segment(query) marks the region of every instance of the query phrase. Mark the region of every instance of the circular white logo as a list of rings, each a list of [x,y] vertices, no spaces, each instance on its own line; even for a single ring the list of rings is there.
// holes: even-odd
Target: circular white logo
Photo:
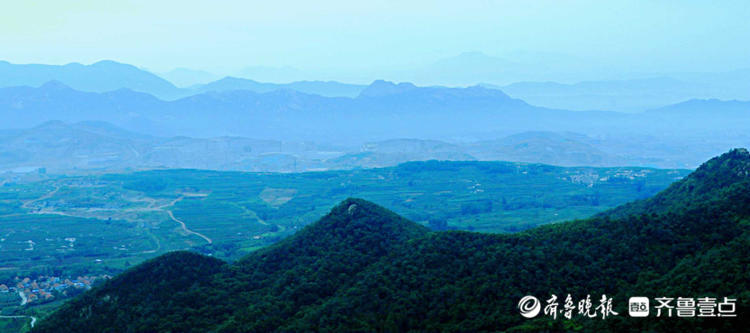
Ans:
[[[532,318],[536,317],[539,313],[541,308],[541,304],[537,298],[533,296],[525,296],[519,301],[518,306],[521,315],[527,318]]]

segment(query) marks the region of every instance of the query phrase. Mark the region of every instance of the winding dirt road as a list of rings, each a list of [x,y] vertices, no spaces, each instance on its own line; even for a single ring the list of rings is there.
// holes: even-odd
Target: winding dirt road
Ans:
[[[33,316],[25,316],[21,315],[15,316],[8,316],[0,315],[0,319],[6,318],[7,319],[11,319],[30,318],[31,320],[30,325],[32,329],[34,327],[37,320],[37,318]]]
[[[186,224],[182,221],[176,218],[171,210],[166,210],[166,211],[171,219],[181,225],[183,231],[188,234],[192,234],[198,236],[202,238],[208,242],[208,244],[212,244],[212,240],[206,236],[200,233],[191,230],[187,228]]]
[[[174,206],[180,201],[188,197],[204,197],[208,195],[203,193],[182,193],[179,197],[167,203],[156,207],[156,201],[152,198],[145,198],[133,201],[144,201],[149,203],[148,207],[121,209],[122,212],[138,212],[163,211],[167,213],[171,220],[180,224],[182,231],[188,235],[194,235],[203,238],[209,244],[214,243],[211,239],[205,235],[189,229],[185,222],[175,217],[173,212],[170,208]],[[53,191],[49,192],[38,198],[26,201],[22,204],[22,208],[27,209],[32,209],[31,205],[36,202],[42,201],[53,197],[62,187],[58,185],[54,185],[55,187]],[[86,216],[48,209],[32,210],[31,214],[48,214],[75,217],[86,217]],[[158,238],[151,235],[156,241],[156,249],[145,251],[141,253],[153,253],[157,252],[162,248]],[[88,209],[89,212],[97,210],[103,210],[105,209]]]

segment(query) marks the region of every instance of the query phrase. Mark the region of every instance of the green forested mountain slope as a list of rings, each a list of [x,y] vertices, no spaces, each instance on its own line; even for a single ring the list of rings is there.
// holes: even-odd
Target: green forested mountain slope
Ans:
[[[286,240],[229,265],[205,257],[183,253],[165,255],[134,268],[74,300],[38,324],[36,332],[57,332],[62,326],[75,331],[286,331],[325,330],[356,331],[450,330],[454,331],[623,330],[687,331],[700,330],[744,330],[750,296],[750,249],[750,154],[745,150],[735,150],[706,162],[697,171],[651,199],[623,206],[588,219],[541,227],[517,234],[494,235],[465,232],[430,232],[364,200],[348,199],[333,209],[326,217]],[[631,296],[664,297],[736,297],[738,318],[630,318],[627,314],[627,299]],[[545,300],[552,293],[563,299],[569,292],[576,301],[590,294],[595,301],[603,294],[613,297],[616,315],[606,320],[576,316],[571,320],[541,316],[531,320],[520,316],[516,307],[520,298],[529,294]]]
[[[226,264],[217,259],[189,252],[182,251],[169,253],[146,262],[107,282],[105,288],[97,288],[80,296],[64,306],[57,314],[65,314],[64,322],[50,320],[52,326],[39,326],[43,330],[48,330],[56,332],[66,331],[89,332],[103,331],[120,332],[126,327],[131,331],[162,331],[171,329],[170,321],[181,321],[185,318],[198,315],[204,298],[198,291],[212,279],[212,275],[217,273]]]

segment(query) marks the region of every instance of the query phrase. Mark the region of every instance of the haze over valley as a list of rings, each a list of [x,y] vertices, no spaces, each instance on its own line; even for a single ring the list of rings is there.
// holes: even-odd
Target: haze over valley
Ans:
[[[750,306],[750,23],[747,1],[548,0],[272,1],[151,1],[39,0],[3,3],[0,22],[0,332],[661,332],[746,332]]]
[[[365,86],[312,80],[281,84],[263,83],[246,79],[228,78],[190,88],[179,88],[162,78],[133,66],[106,61],[90,65],[69,65],[61,66],[0,64],[0,71],[5,73],[0,91],[0,114],[6,121],[0,133],[0,172],[43,169],[52,171],[169,168],[286,172],[390,166],[415,160],[501,160],[569,166],[640,166],[674,168],[693,168],[709,157],[749,142],[750,102],[715,99],[718,95],[685,92],[685,100],[637,112],[597,111],[577,111],[537,106],[505,94],[502,89],[523,87],[543,93],[546,88],[525,84],[497,87],[478,85],[467,87],[420,86],[379,80]],[[569,87],[617,95],[623,84],[588,83]],[[654,91],[658,82],[643,82],[647,91]],[[605,97],[591,97],[604,102]]]

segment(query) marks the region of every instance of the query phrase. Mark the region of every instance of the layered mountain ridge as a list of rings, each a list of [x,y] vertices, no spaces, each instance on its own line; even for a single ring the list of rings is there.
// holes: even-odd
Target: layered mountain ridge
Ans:
[[[230,264],[188,253],[171,253],[138,266],[70,302],[40,322],[34,331],[51,332],[60,327],[69,327],[73,331],[278,331],[373,331],[437,330],[454,331],[507,330],[516,331],[569,330],[575,327],[591,330],[741,330],[743,317],[749,314],[750,282],[746,277],[750,264],[747,253],[750,236],[750,153],[738,148],[704,163],[697,171],[650,199],[627,205],[588,219],[546,226],[515,234],[492,235],[467,232],[431,232],[365,200],[349,199],[334,207],[327,216],[287,239]],[[626,300],[629,296],[738,298],[737,318],[680,318],[673,320],[627,318]],[[541,317],[529,321],[518,314],[517,301],[526,294],[541,298],[569,293],[577,297],[606,294],[615,298],[614,310],[621,315],[606,319],[575,318],[571,321]]]
[[[586,112],[540,108],[510,97],[501,91],[477,86],[465,88],[425,87],[377,81],[356,97],[328,97],[287,89],[274,90],[261,93],[245,90],[210,91],[171,101],[164,101],[145,93],[124,89],[99,93],[78,91],[58,82],[50,82],[37,88],[25,87],[0,88],[0,115],[16,128],[28,128],[46,121],[57,120],[68,122],[91,121],[105,121],[132,131],[158,136],[240,136],[292,141],[336,142],[348,137],[347,141],[360,143],[398,138],[476,141],[528,131],[568,131],[594,136],[619,137],[672,136],[683,142],[703,133],[714,133],[710,140],[727,143],[750,125],[750,106],[747,102],[727,101],[692,101],[640,114],[627,114],[615,112]]]

